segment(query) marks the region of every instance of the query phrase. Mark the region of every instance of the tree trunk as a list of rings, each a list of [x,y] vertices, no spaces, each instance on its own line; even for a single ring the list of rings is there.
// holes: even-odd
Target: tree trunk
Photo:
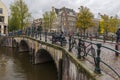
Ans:
[[[85,28],[83,29],[84,37],[83,37],[85,40],[85,33],[86,29]]]

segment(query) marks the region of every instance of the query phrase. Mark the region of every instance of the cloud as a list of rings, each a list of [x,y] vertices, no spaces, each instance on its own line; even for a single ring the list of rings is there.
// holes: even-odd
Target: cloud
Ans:
[[[120,17],[120,14],[118,14],[120,11],[119,6],[120,8],[120,0],[114,0],[116,1],[112,0],[91,0],[91,3],[89,3],[85,6],[88,6],[94,14],[99,14],[97,13],[106,14],[111,16],[115,16],[117,13]]]
[[[49,11],[51,8],[53,6],[57,8],[60,8],[64,6],[70,8],[75,9],[73,10],[78,11],[78,8],[83,5],[84,6],[88,6],[86,7],[90,8],[91,12],[93,12],[97,17],[98,13],[111,15],[113,16],[117,14],[119,17],[120,15],[120,8],[119,10],[120,6],[120,0],[24,0],[28,6],[29,10],[33,17],[37,18],[42,17],[42,15],[45,11]],[[9,5],[15,0],[2,0],[9,9]]]

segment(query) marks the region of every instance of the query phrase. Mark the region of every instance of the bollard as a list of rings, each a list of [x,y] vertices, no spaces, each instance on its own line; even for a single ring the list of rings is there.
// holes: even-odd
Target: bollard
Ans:
[[[100,63],[100,59],[101,61],[100,56],[101,49],[100,51],[101,45],[99,42],[97,45],[97,56],[95,58],[95,68],[94,72],[98,74],[101,74]]]
[[[118,50],[118,42],[116,42],[115,47],[116,50]],[[115,52],[115,55],[118,56],[119,56],[119,53]]]

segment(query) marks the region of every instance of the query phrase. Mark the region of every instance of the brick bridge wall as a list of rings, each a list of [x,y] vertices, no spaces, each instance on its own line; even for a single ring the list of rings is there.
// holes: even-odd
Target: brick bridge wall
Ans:
[[[88,69],[87,66],[86,66],[77,59],[71,54],[63,48],[59,46],[52,44],[40,41],[34,39],[29,37],[22,36],[20,37],[10,37],[6,38],[5,43],[4,45],[12,47],[18,47],[18,50],[21,51],[30,51],[30,56],[31,54],[34,58],[33,62],[34,64],[41,63],[42,63],[53,60],[55,62],[58,73],[58,80],[97,80],[96,77],[97,77],[95,73],[91,70]]]

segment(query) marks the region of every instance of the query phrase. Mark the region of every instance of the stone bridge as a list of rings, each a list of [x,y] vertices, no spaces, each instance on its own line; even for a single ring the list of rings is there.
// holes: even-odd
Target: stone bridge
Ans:
[[[55,64],[57,69],[58,75],[58,80],[103,80],[100,77],[104,76],[102,75],[98,75],[94,73],[94,70],[88,68],[88,66],[86,66],[83,62],[79,60],[75,57],[63,47],[52,44],[45,42],[34,39],[30,37],[23,36],[17,37],[18,36],[14,37],[7,37],[5,41],[4,39],[4,46],[15,47],[19,50],[19,52],[25,51],[29,51],[29,53],[32,57],[32,63],[36,64],[41,63],[49,62],[50,61],[54,61]]]

